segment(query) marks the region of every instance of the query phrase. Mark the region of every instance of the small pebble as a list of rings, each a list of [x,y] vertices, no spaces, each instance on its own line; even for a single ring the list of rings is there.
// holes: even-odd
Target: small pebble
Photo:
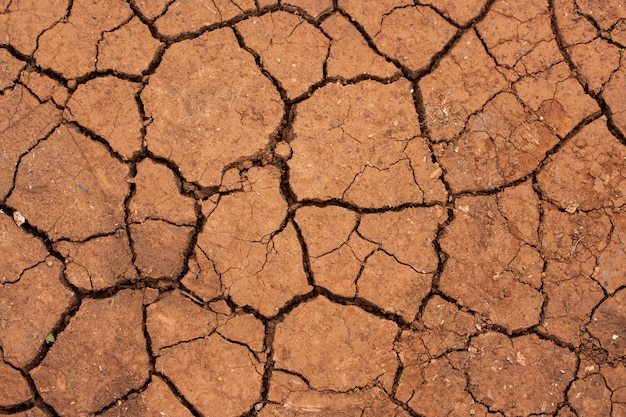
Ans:
[[[276,144],[274,152],[276,156],[286,160],[292,157],[292,150],[290,144],[284,141],[281,141]]]
[[[25,222],[26,220],[24,216],[18,211],[14,211],[13,216],[13,218],[17,226],[22,226]]]

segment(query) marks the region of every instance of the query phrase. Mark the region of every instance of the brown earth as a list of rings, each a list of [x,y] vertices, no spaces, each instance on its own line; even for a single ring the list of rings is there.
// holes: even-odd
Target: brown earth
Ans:
[[[626,417],[626,2],[620,0],[451,1],[261,0],[53,0],[0,0],[0,415],[40,417],[125,416],[491,416]]]

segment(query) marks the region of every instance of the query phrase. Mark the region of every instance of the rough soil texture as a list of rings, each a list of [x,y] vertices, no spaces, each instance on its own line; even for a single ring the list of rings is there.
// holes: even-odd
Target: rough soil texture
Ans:
[[[0,414],[24,417],[299,416],[409,417],[480,416],[626,417],[626,30],[626,3],[622,0],[426,0],[216,0],[209,2],[190,0],[0,0]]]

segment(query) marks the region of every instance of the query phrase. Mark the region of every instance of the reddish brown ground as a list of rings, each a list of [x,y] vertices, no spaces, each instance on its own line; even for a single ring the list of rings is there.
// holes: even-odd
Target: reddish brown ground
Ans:
[[[362,0],[0,0],[0,413],[23,417],[142,416],[491,416],[626,417],[626,1],[617,0],[452,1]]]

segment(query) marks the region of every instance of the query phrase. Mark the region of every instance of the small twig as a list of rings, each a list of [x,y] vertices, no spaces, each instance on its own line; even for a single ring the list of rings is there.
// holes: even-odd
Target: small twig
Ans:
[[[180,290],[180,293],[184,296],[190,299],[200,305],[204,305],[204,302],[200,299],[196,297],[190,293],[186,291],[182,290]]]
[[[571,250],[570,249],[569,257],[571,258],[576,249],[578,245],[583,239],[583,237],[582,237],[575,242]]]

